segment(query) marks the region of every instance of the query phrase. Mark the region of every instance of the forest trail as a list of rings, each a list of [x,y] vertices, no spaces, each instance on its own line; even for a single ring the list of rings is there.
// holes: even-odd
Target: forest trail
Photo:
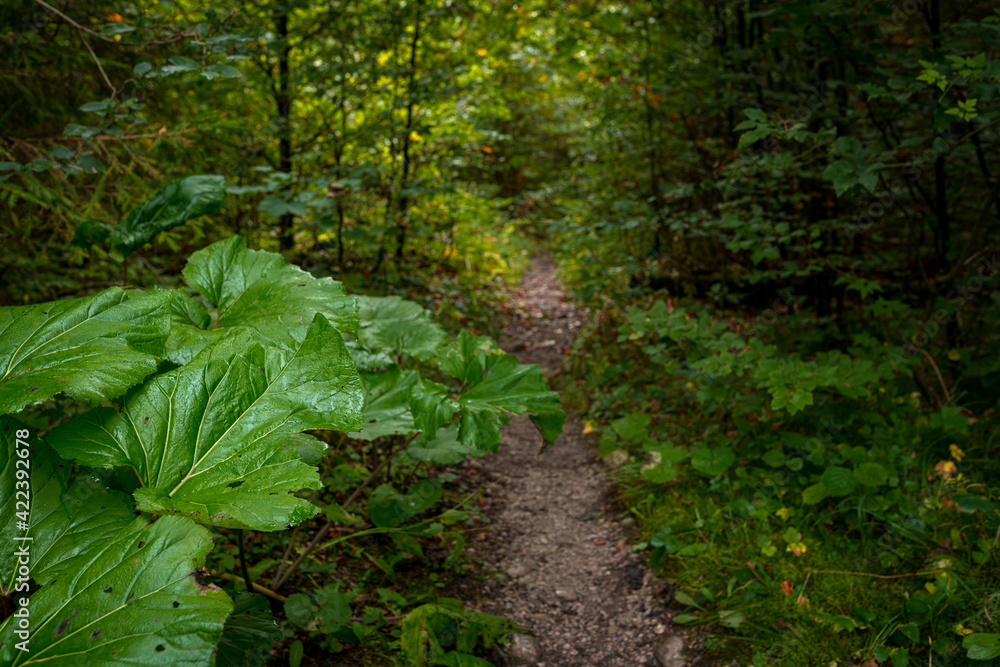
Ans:
[[[478,592],[480,610],[509,617],[531,631],[536,638],[516,637],[510,664],[544,667],[638,667],[648,665],[680,667],[686,663],[676,655],[679,638],[671,638],[664,647],[668,622],[661,606],[654,601],[658,585],[642,562],[643,558],[632,553],[608,496],[607,468],[596,458],[579,420],[571,416],[555,446],[542,448],[542,437],[527,417],[515,418],[505,430],[500,452],[470,463],[484,477],[489,524],[486,539],[471,546],[470,551],[496,573]],[[549,256],[536,257],[516,294],[521,314],[505,331],[500,345],[525,363],[539,363],[548,374],[557,369],[586,316],[566,299]]]

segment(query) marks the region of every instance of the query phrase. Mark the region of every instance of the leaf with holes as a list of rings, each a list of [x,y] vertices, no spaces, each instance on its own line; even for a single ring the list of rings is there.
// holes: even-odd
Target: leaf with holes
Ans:
[[[29,306],[0,308],[0,414],[18,412],[27,405],[42,402],[63,391],[70,391],[79,400],[91,402],[120,395],[156,369],[158,357],[162,355],[169,328],[169,293],[161,291],[139,294],[119,288],[111,288],[93,296]]]
[[[40,588],[31,595],[29,604],[30,636],[18,636],[17,615],[0,625],[0,664],[13,665],[85,663],[97,665],[134,665],[137,656],[144,656],[143,664],[207,664],[231,603],[223,591],[197,583],[191,573],[201,565],[212,541],[207,531],[184,518],[171,517],[155,522],[133,516],[130,500],[123,494],[105,491],[103,478],[83,470],[67,489],[70,466],[33,437],[27,440],[30,446],[32,503],[28,545],[31,577]],[[1,563],[5,587],[27,579],[21,572],[16,580],[14,561],[4,552]],[[0,433],[9,443],[8,454],[12,453],[14,438],[6,437],[25,427],[11,418],[0,419]],[[10,478],[6,469],[0,474],[0,494],[12,498],[17,476]],[[21,652],[16,645],[27,639],[30,652]],[[169,613],[171,623],[161,621]]]
[[[133,518],[118,524],[119,529],[100,542],[93,542],[80,552],[64,554],[61,549],[79,544],[69,532],[47,552],[51,563],[46,572],[50,581],[30,597],[30,652],[20,652],[15,644],[22,639],[16,635],[12,616],[0,629],[0,664],[22,667],[30,665],[82,664],[107,666],[124,665],[209,665],[223,624],[233,605],[222,590],[196,582],[193,572],[200,567],[213,543],[207,530],[182,517],[164,517],[150,524],[147,518]]]
[[[173,302],[173,325],[167,347],[169,359],[184,364],[211,342],[224,337],[232,328],[245,327],[255,330],[257,342],[292,348],[298,345],[316,314],[321,314],[341,332],[353,333],[358,329],[357,305],[355,299],[346,295],[342,284],[329,278],[318,279],[287,262],[280,254],[247,249],[241,237],[233,236],[194,253],[183,272],[187,285],[201,295],[201,299],[178,291]]]
[[[25,498],[16,492],[30,487],[30,528],[18,531],[13,520],[6,521],[0,528],[0,537],[6,544],[16,544],[15,537],[30,537],[30,574],[37,584],[48,584],[53,577],[48,571],[61,561],[85,551],[93,544],[108,540],[133,518],[130,500],[123,494],[106,492],[101,479],[91,472],[79,471],[72,487],[67,488],[71,465],[61,459],[45,444],[32,435],[21,440],[29,444],[29,455],[26,460],[16,454],[15,435],[18,431],[29,430],[23,423],[6,416],[0,418],[0,435],[7,444],[7,458],[0,475],[0,516],[15,517],[16,501]],[[4,588],[10,591],[15,584],[18,569],[17,556],[13,548],[0,552],[0,574]],[[15,464],[17,460],[30,461],[30,481],[16,471],[25,469]]]
[[[87,465],[105,467],[130,466],[143,486],[134,493],[139,510],[157,514],[181,514],[202,523],[235,528],[277,530],[315,515],[315,506],[293,494],[300,489],[320,487],[316,469],[303,463],[295,451],[283,446],[290,434],[310,429],[348,430],[361,428],[362,389],[358,374],[338,332],[322,315],[317,314],[303,342],[293,350],[261,347],[246,330],[237,331],[205,349],[187,365],[152,378],[128,399],[120,411],[102,407],[69,421],[51,432],[50,443],[60,454]]]
[[[134,251],[154,239],[159,233],[176,227],[196,218],[217,212],[222,208],[226,194],[224,177],[215,175],[195,175],[171,182],[153,195],[118,224],[113,226],[92,222],[84,223],[77,231],[71,244],[88,250],[94,243],[109,247],[113,258],[120,262]]]

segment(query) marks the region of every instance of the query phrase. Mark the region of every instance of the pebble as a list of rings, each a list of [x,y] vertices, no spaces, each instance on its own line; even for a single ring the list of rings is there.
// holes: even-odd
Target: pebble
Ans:
[[[522,561],[518,561],[509,567],[507,571],[508,575],[513,579],[517,579],[526,575],[531,571],[530,565]]]
[[[539,642],[536,638],[529,635],[517,633],[512,636],[507,659],[515,665],[536,665],[541,658],[541,647]]]
[[[683,656],[683,652],[685,648],[685,644],[682,638],[676,635],[673,635],[667,638],[665,642],[658,646],[654,652],[655,657],[661,667],[685,667],[687,661]]]
[[[569,589],[556,589],[555,595],[563,600],[572,602],[573,601],[577,601],[579,598],[578,594],[574,591]]]

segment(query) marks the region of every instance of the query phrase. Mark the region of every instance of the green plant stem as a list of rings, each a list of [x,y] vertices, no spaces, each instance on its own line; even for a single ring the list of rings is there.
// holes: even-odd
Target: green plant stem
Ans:
[[[287,602],[287,597],[279,594],[272,590],[254,582],[253,587],[253,591],[280,602]],[[227,572],[222,573],[209,573],[213,576],[228,581],[236,583],[244,583],[244,578]]]

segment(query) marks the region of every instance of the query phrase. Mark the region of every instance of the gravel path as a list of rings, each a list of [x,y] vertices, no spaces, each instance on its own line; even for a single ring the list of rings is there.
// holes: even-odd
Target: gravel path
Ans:
[[[516,418],[506,429],[499,453],[469,463],[483,475],[490,523],[486,538],[469,549],[499,574],[477,591],[479,610],[510,617],[535,635],[515,637],[510,664],[543,667],[637,667],[649,665],[679,667],[686,662],[669,658],[680,647],[680,637],[666,637],[668,621],[653,592],[664,588],[650,576],[642,557],[632,554],[616,511],[607,500],[606,468],[597,458],[579,420],[571,417],[554,447],[542,449],[542,438],[527,418]],[[548,257],[538,257],[532,264],[517,295],[523,314],[505,333],[501,345],[524,362],[541,364],[547,371],[555,370],[585,318],[565,297]]]

